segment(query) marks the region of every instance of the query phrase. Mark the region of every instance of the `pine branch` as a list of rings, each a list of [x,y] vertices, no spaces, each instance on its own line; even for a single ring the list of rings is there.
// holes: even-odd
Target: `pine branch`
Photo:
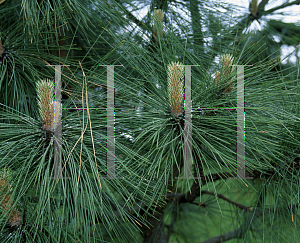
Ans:
[[[226,233],[216,237],[210,239],[202,242],[200,243],[219,243],[227,241],[232,239],[239,238],[241,238],[247,231],[250,224],[251,226],[251,221],[253,220],[254,216],[259,217],[263,214],[262,213],[258,213],[260,214],[258,215],[253,214],[252,217],[248,217],[248,219],[243,223],[241,227],[237,229]]]
[[[199,185],[199,179],[196,179],[196,180],[193,184],[189,192],[184,194],[180,194],[177,198],[178,202],[181,203],[187,203],[193,202],[199,195],[200,197],[201,189]],[[218,174],[214,174],[207,176],[201,176],[201,182],[202,186],[203,186],[209,182],[214,182],[221,179],[226,179],[229,177],[233,177],[235,176],[234,173],[220,173]]]
[[[258,8],[258,12],[260,12],[264,11],[266,4],[268,4],[269,0],[263,0],[259,3]]]
[[[278,6],[266,11],[264,10],[266,5],[268,4],[269,0],[262,0],[258,6],[257,11],[257,12],[254,16],[251,12],[251,10],[250,9],[250,13],[243,17],[243,19],[233,27],[231,32],[232,36],[236,37],[239,34],[237,33],[242,34],[242,31],[250,25],[253,20],[257,20],[258,21],[261,17],[272,13],[277,10],[282,9],[286,7],[298,4],[300,4],[300,0],[296,0],[292,2],[281,4],[283,5]]]
[[[202,242],[200,243],[219,243],[227,241],[235,238],[239,238],[239,239],[248,231],[249,227],[254,219],[256,220],[266,213],[265,212],[260,210],[256,210],[248,216],[247,220],[237,229],[226,233],[219,236],[217,236]],[[289,211],[294,207],[299,208],[299,204],[291,204],[293,205],[289,205],[278,208],[274,208],[269,210],[270,213],[274,214],[277,212],[278,212],[284,208],[285,210],[289,210]]]
[[[199,185],[199,179],[195,179],[195,181],[192,186],[189,192],[188,193],[180,194],[175,193],[171,194],[167,194],[168,197],[174,197],[180,203],[190,203],[194,201],[199,195],[200,197],[201,189]],[[201,177],[201,182],[202,186],[203,186],[209,182],[214,182],[221,179],[227,179],[232,177],[236,177],[236,173],[235,172],[229,173],[230,172],[227,172],[223,173],[219,173]],[[247,170],[246,172],[246,177],[251,176],[255,179],[261,178],[261,172],[259,171],[254,171],[251,175]],[[276,174],[275,170],[267,174],[263,175],[267,178],[265,179],[272,178]]]
[[[199,5],[199,1],[197,0],[190,0],[189,2],[189,6],[190,10],[192,23],[193,37],[194,51],[196,55],[196,50],[199,49],[194,46],[196,45],[201,46],[201,48],[204,48],[203,35],[200,22],[201,18],[198,5]],[[202,56],[204,52],[205,51],[201,51],[200,56]]]
[[[220,198],[240,208],[246,211],[251,211],[253,210],[252,207],[247,207],[237,202],[233,201],[230,199],[221,194],[208,191],[201,191],[201,194],[215,195],[218,198]]]
[[[262,12],[262,15],[266,15],[272,13],[277,10],[285,8],[289,6],[295,5],[298,4],[298,5],[300,4],[300,0],[294,0],[296,1],[285,3],[283,4],[273,8],[269,10],[265,11]]]

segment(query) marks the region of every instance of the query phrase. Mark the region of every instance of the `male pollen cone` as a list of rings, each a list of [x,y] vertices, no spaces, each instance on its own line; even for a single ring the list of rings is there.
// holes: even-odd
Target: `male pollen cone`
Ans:
[[[1,205],[1,209],[5,211],[7,211],[11,210],[12,207],[11,196],[9,192],[11,191],[11,187],[7,179],[5,178],[6,174],[4,171],[4,174],[0,176],[0,189],[1,193],[0,200],[2,202]],[[10,225],[11,226],[19,226],[21,223],[21,213],[15,208],[13,208],[10,216],[9,217],[8,222]]]
[[[38,102],[39,110],[43,123],[44,130],[53,131],[54,127],[54,85],[52,81],[50,80],[41,80],[41,81],[37,83],[37,90]]]
[[[230,78],[233,72],[233,66],[231,66],[233,63],[233,56],[229,54],[224,54],[226,55],[221,55],[220,59],[221,69],[221,73],[219,72],[216,73],[215,78],[215,82],[219,85],[227,85],[224,91],[224,93],[229,93],[232,91],[233,87],[232,85],[233,77]],[[229,82],[227,81],[229,78]],[[226,84],[224,83],[227,82]]]
[[[183,72],[183,66],[182,64],[178,62],[179,63],[172,62],[172,63],[168,65],[168,92],[171,109],[172,113],[177,117],[182,114],[183,110],[183,105],[182,107],[183,99],[183,77],[184,79]]]

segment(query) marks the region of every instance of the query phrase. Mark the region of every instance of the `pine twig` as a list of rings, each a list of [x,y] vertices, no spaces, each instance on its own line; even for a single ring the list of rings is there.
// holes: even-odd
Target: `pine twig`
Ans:
[[[285,8],[289,6],[300,4],[300,0],[296,0],[292,2],[288,2],[273,8],[266,11],[264,11],[263,10],[262,15],[264,15],[270,14],[277,10]]]

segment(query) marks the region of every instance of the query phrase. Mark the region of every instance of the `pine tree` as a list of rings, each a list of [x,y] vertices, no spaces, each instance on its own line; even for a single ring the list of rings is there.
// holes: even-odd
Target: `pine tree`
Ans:
[[[107,1],[73,0],[41,1],[1,0],[0,5],[0,208],[1,242],[261,242],[297,242],[299,235],[299,169],[300,155],[299,64],[281,64],[279,48],[283,45],[299,47],[299,28],[296,24],[263,19],[275,11],[299,4],[299,0],[292,1],[267,9],[269,0],[251,1],[248,15],[234,18],[228,11],[239,12],[235,6],[199,0],[181,1],[152,0],[137,2],[113,0]],[[238,113],[237,96],[241,90],[238,68],[234,65],[250,65],[244,67],[245,157],[245,178],[239,178],[237,156],[237,134],[241,136],[241,128],[237,128]],[[57,134],[60,130],[58,115],[62,121],[61,178],[56,177]],[[55,97],[55,69],[54,65],[66,65],[61,68],[62,85],[62,99]],[[191,131],[189,129],[188,68],[191,64],[192,108]],[[262,30],[251,33],[245,31],[253,21],[268,21]],[[192,171],[194,178],[184,178],[187,173],[186,159],[189,152],[193,158]],[[134,14],[146,6],[150,7],[148,13],[141,19]],[[187,134],[191,134],[192,149],[188,151]],[[179,9],[187,13],[188,18],[180,13]],[[114,139],[107,134],[114,130]],[[274,35],[279,37],[279,42],[274,41]],[[107,104],[113,100],[114,106]],[[111,81],[114,77],[113,90]]]

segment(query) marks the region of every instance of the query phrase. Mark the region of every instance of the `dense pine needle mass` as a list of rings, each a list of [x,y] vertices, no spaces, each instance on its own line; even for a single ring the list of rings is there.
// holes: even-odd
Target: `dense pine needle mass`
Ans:
[[[300,28],[298,24],[272,19],[272,14],[299,4],[300,0],[288,1],[282,4],[263,0],[253,0],[244,12],[235,5],[220,1],[180,0],[148,0],[144,1],[118,0],[64,0],[46,1],[18,0],[0,1],[0,242],[83,242],[145,243],[156,242],[198,243],[221,242],[276,242],[283,243],[298,242],[300,238],[300,179],[300,105],[299,58]],[[61,65],[61,98],[54,98],[56,81],[55,65]],[[298,61],[283,60],[281,48],[286,45],[296,51],[290,55]],[[191,65],[191,104],[184,103],[189,87],[187,65]],[[244,65],[244,88],[238,81],[237,65]],[[184,178],[187,159],[192,165],[193,178]],[[244,170],[246,176],[254,179],[237,178],[237,168]],[[248,31],[255,24],[260,26],[260,30]],[[244,106],[238,106],[239,97],[243,98]],[[62,174],[57,180],[57,172]]]

